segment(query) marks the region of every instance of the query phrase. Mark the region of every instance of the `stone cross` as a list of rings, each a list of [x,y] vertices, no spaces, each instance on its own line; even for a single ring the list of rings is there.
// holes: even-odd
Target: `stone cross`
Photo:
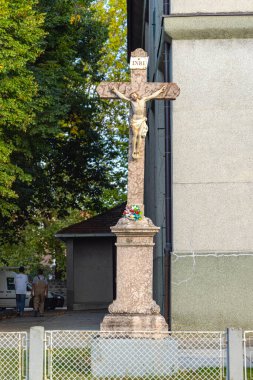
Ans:
[[[146,102],[152,99],[163,100],[175,100],[181,91],[175,83],[151,83],[147,82],[147,71],[148,57],[146,52],[141,49],[136,49],[131,55],[130,67],[131,71],[131,82],[101,82],[97,88],[97,91],[101,98],[114,99],[121,99],[130,102],[131,106],[130,125],[129,151],[128,164],[128,197],[127,202],[128,206],[134,205],[138,205],[143,212],[144,182],[144,164],[145,138],[148,128],[146,122]]]
[[[109,313],[105,316],[101,325],[101,331],[126,331],[128,335],[142,336],[141,331],[151,331],[162,332],[167,331],[168,327],[163,317],[160,313],[160,308],[153,299],[153,256],[154,236],[159,230],[150,219],[144,216],[138,219],[141,210],[144,215],[143,197],[144,191],[144,161],[145,137],[148,128],[146,122],[146,102],[152,99],[165,99],[174,100],[179,94],[179,87],[173,83],[147,83],[147,53],[140,48],[131,53],[130,67],[131,71],[131,83],[102,82],[96,89],[102,98],[120,99],[130,102],[131,107],[128,167],[128,193],[126,213],[128,217],[121,217],[115,226],[111,226],[111,231],[116,235],[117,239],[116,245],[117,249],[117,297],[109,307]]]

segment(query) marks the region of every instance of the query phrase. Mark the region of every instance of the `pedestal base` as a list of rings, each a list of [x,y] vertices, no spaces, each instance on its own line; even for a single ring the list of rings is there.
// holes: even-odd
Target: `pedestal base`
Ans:
[[[178,344],[176,340],[168,336],[163,339],[158,340],[146,338],[129,338],[117,336],[117,339],[106,336],[104,338],[100,336],[92,341],[91,352],[91,368],[92,378],[131,379],[141,378],[150,379],[162,379],[171,378],[171,376],[176,374],[179,369],[179,351]]]
[[[131,331],[135,336],[134,332],[143,332],[145,335],[145,332],[168,332],[168,326],[163,316],[159,314],[148,315],[142,314],[107,314],[104,318],[100,326],[100,331],[117,331],[130,333]]]
[[[154,236],[159,230],[149,218],[144,217],[140,220],[136,221],[125,218],[121,218],[115,227],[111,227],[112,232],[116,234],[117,238],[117,297],[109,307],[109,314],[106,315],[101,325],[101,331],[109,332],[122,332],[129,336],[146,336],[146,332],[152,334],[152,333],[164,335],[168,330],[168,326],[165,320],[160,313],[160,308],[153,299],[153,293],[152,289],[153,281],[153,256]]]

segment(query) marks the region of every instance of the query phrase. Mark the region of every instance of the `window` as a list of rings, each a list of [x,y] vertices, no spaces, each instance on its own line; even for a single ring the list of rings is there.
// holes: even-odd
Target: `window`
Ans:
[[[7,290],[15,290],[15,281],[14,277],[7,277]]]

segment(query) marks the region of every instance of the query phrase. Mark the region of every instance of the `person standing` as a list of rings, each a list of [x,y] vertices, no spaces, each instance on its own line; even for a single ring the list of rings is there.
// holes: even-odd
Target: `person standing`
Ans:
[[[39,311],[39,316],[43,316],[44,311],[44,307],[45,297],[47,297],[48,293],[48,284],[43,274],[43,270],[39,268],[37,276],[34,277],[32,285],[32,294],[34,297],[33,301],[34,307],[34,316],[37,317]]]
[[[25,269],[22,265],[21,267],[20,265],[19,272],[15,277],[15,281],[16,301],[16,308],[17,312],[20,317],[23,317],[24,313],[26,295],[28,280],[28,278],[26,274],[24,274]]]

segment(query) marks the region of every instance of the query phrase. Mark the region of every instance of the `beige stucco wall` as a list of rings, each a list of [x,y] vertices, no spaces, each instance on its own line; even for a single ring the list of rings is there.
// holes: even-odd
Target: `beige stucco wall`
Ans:
[[[253,77],[252,73],[253,61],[253,39],[245,40],[204,40],[174,41],[172,46],[173,64],[173,81],[177,82],[181,89],[181,94],[177,101],[173,103],[173,180],[174,220],[174,250],[253,250],[253,107]]]
[[[252,0],[170,0],[171,8],[171,13],[183,13],[204,12],[253,12],[253,5]]]
[[[172,80],[178,83],[181,89],[180,97],[173,104],[172,120],[173,126],[173,210],[174,250],[177,255],[205,254],[205,257],[193,257],[174,258],[172,270],[173,276],[172,301],[173,329],[221,329],[231,326],[246,328],[252,328],[253,305],[251,299],[253,284],[252,276],[253,258],[253,81],[252,69],[253,65],[253,39],[237,39],[177,40],[172,42]]]

